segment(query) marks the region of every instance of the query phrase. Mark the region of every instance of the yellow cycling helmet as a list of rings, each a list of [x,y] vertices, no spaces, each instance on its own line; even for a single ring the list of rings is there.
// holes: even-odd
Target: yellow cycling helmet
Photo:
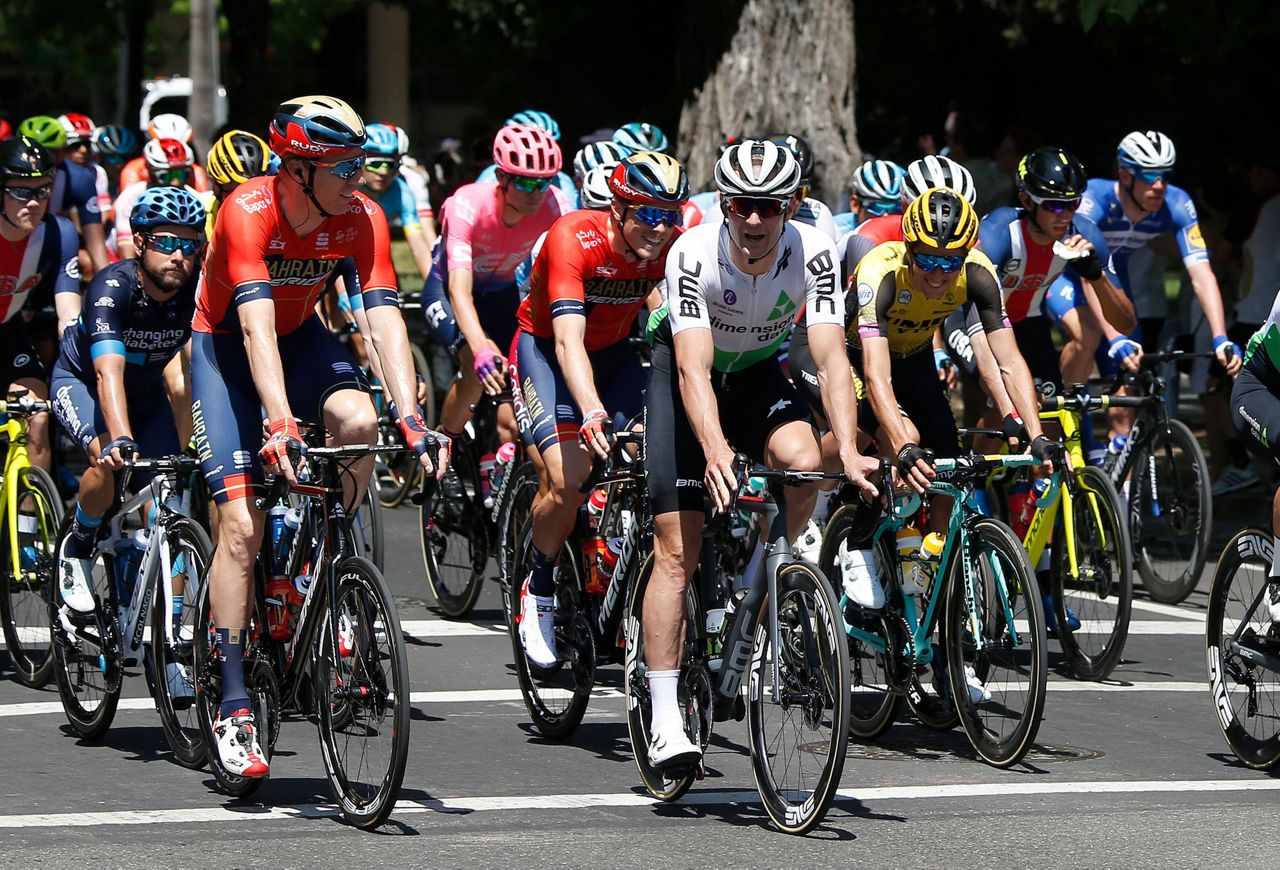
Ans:
[[[971,250],[977,242],[979,223],[973,208],[965,198],[951,188],[935,187],[926,190],[909,204],[902,217],[903,239],[909,244],[919,244],[943,250]]]
[[[205,167],[209,179],[220,185],[239,184],[251,178],[267,174],[269,155],[266,143],[259,136],[240,130],[232,130],[220,137],[209,150]]]

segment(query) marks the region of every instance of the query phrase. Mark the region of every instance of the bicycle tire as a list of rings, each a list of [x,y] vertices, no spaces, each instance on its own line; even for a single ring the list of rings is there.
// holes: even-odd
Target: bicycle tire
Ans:
[[[886,654],[875,650],[863,642],[849,635],[847,631],[851,670],[850,731],[854,736],[864,740],[874,740],[891,727],[901,703],[901,696],[895,693],[889,685],[885,662]],[[843,547],[850,546],[849,537],[863,525],[857,521],[859,511],[856,506],[844,505],[829,517],[824,533],[818,564],[825,577],[841,578],[840,554]],[[888,574],[897,567],[896,548],[890,544],[891,536],[885,534],[875,543],[876,563],[881,568],[879,580],[886,591],[895,588],[897,584],[888,582]]]
[[[1136,502],[1130,509],[1130,524],[1135,533],[1131,535],[1136,564],[1145,590],[1154,601],[1177,605],[1195,591],[1206,562],[1212,528],[1213,510],[1209,469],[1201,446],[1188,427],[1179,420],[1169,420],[1167,430],[1157,432],[1150,443],[1136,459],[1130,481],[1137,481]],[[1178,453],[1184,457],[1185,467],[1179,468]]]
[[[114,568],[109,557],[95,551],[89,577],[96,601],[92,623],[73,625],[70,633],[61,618],[60,596],[51,577],[49,611],[55,663],[55,676],[64,713],[73,731],[82,739],[92,741],[102,736],[112,724],[120,698],[123,678],[122,643],[116,612]],[[69,533],[69,522],[64,522],[64,535]]]
[[[375,492],[375,488],[371,483],[352,517],[352,532],[357,548],[355,555],[359,555],[369,560],[381,571],[384,567],[385,532],[382,513],[383,507]]]
[[[1217,563],[1209,597],[1206,624],[1208,678],[1218,725],[1230,749],[1245,766],[1261,770],[1275,768],[1280,759],[1280,673],[1254,664],[1231,649],[1228,644],[1245,618],[1253,617],[1241,633],[1242,646],[1262,646],[1274,657],[1280,626],[1272,622],[1265,597],[1274,544],[1272,533],[1260,528],[1246,528],[1235,535],[1226,545]]]
[[[423,351],[417,344],[410,342],[410,350],[413,361],[416,376],[422,378],[425,393],[421,404],[426,425],[431,429],[436,429],[439,421],[439,405],[436,394],[437,391],[432,372]]]
[[[775,706],[770,699],[771,653],[768,606],[762,606],[751,629],[754,641],[749,668],[747,719],[754,779],[766,811],[774,825],[783,832],[798,835],[806,833],[823,820],[838,787],[846,757],[849,734],[850,668],[847,643],[842,641],[843,627],[837,600],[826,579],[816,567],[800,560],[785,565],[777,575],[779,632],[786,644],[777,654],[778,665],[789,694],[796,685],[804,688],[809,700],[806,704],[786,703]],[[811,753],[822,758],[816,777],[799,772],[799,782],[793,786],[779,781],[779,776],[803,767],[803,757]],[[769,745],[772,734],[780,736],[789,729],[809,739],[791,751],[777,752]],[[784,718],[784,726],[775,726],[767,712],[776,708]],[[808,736],[812,732],[821,732],[824,718],[829,718],[826,738]],[[770,761],[780,756],[783,769],[775,770]],[[791,717],[800,712],[802,721],[797,725]]]
[[[528,519],[539,484],[536,470],[531,462],[525,461],[512,468],[508,473],[511,477],[502,498],[497,521],[498,550],[497,559],[505,622],[510,629],[513,614],[511,605],[515,598],[512,592],[524,579],[513,573],[520,531]]]
[[[651,714],[643,646],[643,602],[653,567],[653,557],[651,553],[636,570],[636,576],[629,586],[624,619],[625,652],[623,685],[627,698],[627,726],[634,761],[645,789],[655,799],[666,802],[676,801],[688,791],[697,777],[697,770],[664,771],[651,765],[648,758]],[[704,727],[700,716],[696,724],[700,731],[694,732],[704,752],[711,736],[710,722]],[[694,589],[698,576],[696,572],[689,584],[689,590]],[[694,720],[686,715],[686,729],[691,729]],[[685,666],[691,652],[686,641]],[[686,698],[685,711],[691,710]],[[684,679],[680,687],[687,690]],[[697,613],[696,600],[692,612]]]
[[[336,601],[329,601],[317,633],[313,673],[317,711],[317,722],[327,778],[344,817],[352,824],[368,830],[379,827],[394,809],[407,764],[411,714],[407,655],[396,604],[383,576],[373,563],[361,557],[349,557],[336,566]],[[359,737],[373,733],[389,738],[384,765],[366,765],[371,754]],[[355,765],[345,756],[353,741],[360,744]],[[340,650],[335,650],[331,620],[338,619]],[[366,773],[371,782],[363,782]]]
[[[948,587],[945,636],[949,682],[961,724],[974,750],[984,762],[1003,768],[1018,763],[1032,746],[1042,720],[1047,682],[1047,645],[1042,597],[1024,550],[1006,524],[987,518],[977,520],[969,532],[969,553],[958,552],[952,559],[947,576]],[[964,582],[962,559],[970,558],[975,593],[970,596]],[[1012,691],[996,669],[1002,664],[1020,678]],[[978,650],[970,625],[982,626],[985,645]],[[1010,627],[1017,631],[1018,645],[1012,643]],[[974,692],[971,676],[981,688]]]
[[[375,458],[375,469],[376,487],[379,501],[384,508],[393,509],[402,504],[421,479],[421,467],[417,457],[410,449],[406,448],[402,452],[390,454],[378,454]],[[380,422],[380,443],[386,445],[403,443],[396,425],[387,420]]]
[[[31,552],[20,552],[20,567],[16,578],[12,562],[12,549],[8,536],[8,522],[0,530],[0,577],[5,586],[4,594],[0,595],[0,620],[15,679],[20,683],[31,688],[43,688],[53,676],[55,667],[49,612],[52,603],[59,603],[56,582],[58,563],[58,533],[63,523],[63,507],[55,482],[45,470],[36,466],[30,466],[19,471],[17,503],[21,506],[29,497],[34,510],[20,512],[34,515],[36,533],[30,544],[21,545],[21,551],[29,547]]]
[[[1087,467],[1076,471],[1076,493],[1072,501],[1074,516],[1074,547],[1079,571],[1075,577],[1071,575],[1067,547],[1059,545],[1053,547],[1051,584],[1058,639],[1064,655],[1076,677],[1083,680],[1101,680],[1107,678],[1121,661],[1131,618],[1133,589],[1132,548],[1119,496],[1109,478],[1099,468]],[[1076,631],[1066,630],[1068,607],[1072,607],[1082,627]],[[1055,541],[1064,542],[1066,538],[1061,513],[1057,519]]]
[[[523,700],[534,726],[543,736],[553,740],[564,740],[573,734],[580,724],[588,706],[593,679],[584,681],[567,661],[562,660],[544,673],[534,674],[520,642],[518,618],[523,590],[522,582],[513,590],[512,605],[513,617],[509,624],[509,636],[512,644],[514,665]],[[579,617],[576,606],[582,586],[579,561],[572,554],[575,538],[571,537],[560,552],[557,563],[556,630],[557,651],[563,654],[567,646],[567,632],[574,632],[576,644],[591,643],[590,629]],[[532,533],[532,517],[525,522],[521,534],[515,576],[523,577],[529,563]],[[594,648],[592,644],[590,665],[594,672]]]
[[[268,777],[248,778],[233,774],[222,765],[216,746],[214,727],[221,699],[221,664],[216,654],[215,632],[211,609],[210,586],[207,576],[200,585],[194,660],[197,678],[196,706],[202,732],[206,742],[208,765],[220,790],[231,797],[247,798],[259,789]],[[245,679],[259,732],[260,747],[269,763],[273,753],[280,722],[279,689],[274,670],[253,641],[245,651]],[[264,624],[260,612],[254,623]],[[251,626],[248,630],[252,638],[255,629]]]
[[[465,618],[474,607],[482,590],[485,573],[489,559],[488,522],[481,513],[483,507],[474,495],[479,486],[479,470],[473,452],[467,448],[455,451],[450,473],[457,473],[463,483],[465,496],[461,503],[445,501],[440,487],[436,487],[434,496],[421,505],[419,513],[420,545],[427,582],[443,618],[454,620]],[[464,489],[469,481],[473,485],[470,493]]]
[[[168,527],[170,554],[181,554],[183,571],[186,577],[183,610],[175,627],[172,613],[165,613],[162,589],[163,575],[158,575],[155,598],[151,608],[151,639],[149,647],[152,671],[155,677],[154,694],[163,729],[176,760],[185,768],[200,769],[208,760],[209,746],[204,737],[195,700],[184,705],[175,704],[168,680],[168,665],[173,664],[183,668],[194,685],[196,672],[194,648],[201,582],[206,577],[213,547],[203,529],[191,519],[177,518]],[[172,647],[167,640],[170,626],[180,629]],[[166,566],[158,565],[157,570],[164,571]]]

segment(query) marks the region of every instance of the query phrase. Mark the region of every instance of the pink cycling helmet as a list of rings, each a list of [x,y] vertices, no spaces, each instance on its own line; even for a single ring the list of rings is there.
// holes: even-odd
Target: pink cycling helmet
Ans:
[[[547,131],[532,126],[510,125],[502,128],[495,137],[493,148],[493,161],[497,168],[508,174],[541,178],[553,177],[560,171],[562,164],[562,155],[558,144]]]

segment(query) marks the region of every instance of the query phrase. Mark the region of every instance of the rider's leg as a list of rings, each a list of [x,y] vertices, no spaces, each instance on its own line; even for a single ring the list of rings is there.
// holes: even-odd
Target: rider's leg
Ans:
[[[47,412],[33,415],[26,419],[28,457],[32,464],[47,470],[51,467],[51,438],[50,416]],[[15,380],[11,388],[25,389],[31,397],[45,401],[49,395],[45,377],[22,377]]]
[[[1102,331],[1091,310],[1086,307],[1079,307],[1065,311],[1059,322],[1066,339],[1060,358],[1060,364],[1063,383],[1071,385],[1087,382],[1092,373],[1094,365],[1094,357],[1102,338]]]
[[[330,436],[330,443],[336,445],[362,445],[377,444],[377,414],[368,393],[357,389],[341,389],[329,394],[323,405],[324,425]],[[349,512],[353,512],[364,496],[372,472],[374,456],[368,455],[352,463],[348,467],[351,473],[342,475],[344,502]]]
[[[696,760],[701,751],[688,740],[678,699],[679,670],[685,633],[685,590],[696,567],[700,550],[699,529],[704,518],[699,510],[661,513],[655,517],[653,569],[644,595],[642,627],[651,706],[649,759],[655,765],[685,760]]]
[[[443,403],[441,415],[442,430],[453,438],[458,436],[472,416],[471,406],[481,398],[482,387],[474,372],[474,358],[469,348],[464,347],[458,352],[459,374],[452,383]]]
[[[792,421],[776,427],[767,437],[764,454],[764,462],[768,467],[808,471],[819,471],[822,467],[822,458],[817,433],[812,424],[806,421]],[[786,499],[787,533],[789,539],[794,539],[804,528],[812,513],[818,490],[816,484],[809,484],[800,487],[788,488]]]

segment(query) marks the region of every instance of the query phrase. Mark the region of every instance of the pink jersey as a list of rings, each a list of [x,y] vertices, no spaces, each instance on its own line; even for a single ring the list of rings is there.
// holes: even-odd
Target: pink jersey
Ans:
[[[432,271],[439,280],[446,282],[449,271],[463,269],[473,272],[473,293],[491,292],[514,287],[516,269],[525,261],[534,243],[558,217],[572,210],[563,193],[554,185],[550,187],[539,211],[508,228],[502,219],[502,207],[499,185],[494,182],[477,182],[460,187],[444,204],[441,210],[444,237],[437,250]]]

